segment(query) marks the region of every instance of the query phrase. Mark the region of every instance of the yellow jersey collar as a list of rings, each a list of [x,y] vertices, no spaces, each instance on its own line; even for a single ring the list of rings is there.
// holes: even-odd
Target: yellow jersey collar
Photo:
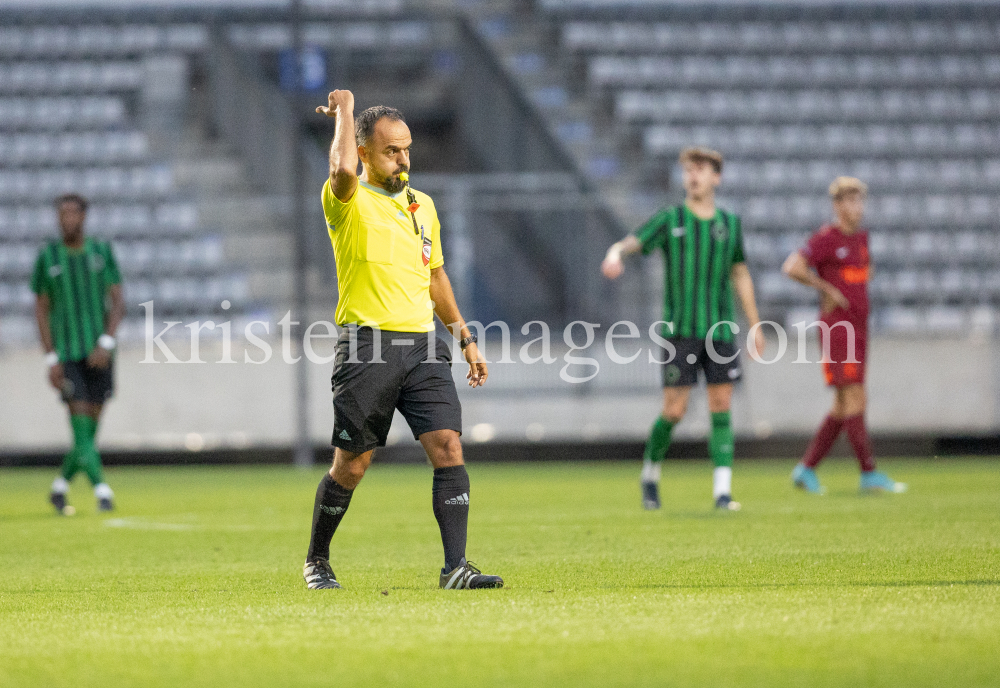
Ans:
[[[405,190],[394,195],[389,193],[384,189],[368,183],[364,181],[359,180],[359,184],[368,190],[387,197],[399,203],[401,197],[405,195]]]

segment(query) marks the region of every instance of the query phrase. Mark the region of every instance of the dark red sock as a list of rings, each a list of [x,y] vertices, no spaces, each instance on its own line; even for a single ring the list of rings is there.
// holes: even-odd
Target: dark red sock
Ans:
[[[875,470],[876,465],[871,450],[870,443],[863,414],[862,414],[843,419],[843,426],[847,433],[848,438],[853,448],[862,471],[866,472]]]
[[[844,421],[838,418],[828,415],[812,440],[803,458],[803,463],[810,468],[815,468],[826,456],[840,432]]]

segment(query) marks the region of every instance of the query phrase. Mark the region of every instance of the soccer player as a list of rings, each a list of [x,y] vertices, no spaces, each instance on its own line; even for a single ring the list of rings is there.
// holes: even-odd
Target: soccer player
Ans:
[[[835,387],[834,405],[810,444],[803,459],[793,470],[792,479],[794,485],[812,493],[823,494],[815,469],[829,451],[841,430],[845,430],[861,468],[860,489],[896,492],[906,491],[906,484],[896,482],[877,470],[871,449],[864,416],[866,405],[865,379],[869,304],[867,291],[870,269],[867,231],[861,228],[868,186],[854,177],[837,177],[829,187],[836,223],[824,225],[812,236],[801,250],[790,255],[783,265],[783,272],[791,278],[819,291],[821,312],[820,327],[824,374],[827,385]]]
[[[715,467],[713,475],[713,496],[717,509],[739,510],[740,504],[732,499],[731,485],[734,442],[729,413],[734,383],[741,375],[734,329],[733,290],[737,295],[751,327],[759,322],[751,276],[745,261],[740,217],[715,206],[715,191],[721,182],[723,159],[721,153],[705,148],[687,148],[680,155],[686,197],[683,204],[661,210],[632,235],[610,246],[601,268],[606,278],[615,279],[623,273],[622,257],[641,251],[644,256],[659,248],[663,254],[665,267],[664,336],[676,350],[662,368],[664,392],[662,413],[653,426],[645,448],[641,479],[643,504],[646,509],[658,509],[661,466],[669,447],[673,428],[684,417],[692,387],[697,383],[699,369],[705,374],[711,422],[709,452]],[[752,342],[756,352],[764,352],[765,340],[759,327]]]
[[[82,196],[68,193],[55,200],[62,240],[52,241],[42,249],[37,259],[31,282],[32,291],[36,294],[36,316],[41,342],[45,351],[49,382],[61,395],[68,407],[74,441],[72,449],[65,455],[61,472],[52,483],[50,501],[60,514],[73,513],[67,502],[70,482],[79,470],[84,470],[92,484],[100,512],[113,509],[113,492],[104,479],[100,455],[95,443],[99,420],[104,404],[113,394],[113,353],[116,344],[114,336],[125,312],[120,275],[110,244],[84,236],[84,226],[88,204]]]
[[[323,187],[322,202],[337,265],[339,297],[335,318],[341,329],[332,379],[334,394],[333,465],[317,486],[311,536],[303,574],[309,589],[341,588],[329,562],[331,539],[349,506],[354,491],[370,464],[375,448],[385,445],[395,408],[399,410],[424,449],[433,467],[432,504],[444,547],[445,564],[438,581],[442,589],[500,588],[504,581],[498,576],[484,574],[465,559],[470,488],[461,445],[461,408],[451,371],[451,348],[435,336],[435,313],[457,336],[469,369],[467,379],[473,389],[487,382],[488,369],[458,309],[442,257],[439,222],[432,198],[408,187],[411,135],[400,111],[384,106],[369,108],[354,118],[354,95],[348,90],[335,90],[328,95],[328,106],[316,110],[337,120],[330,155],[330,175]],[[364,169],[359,180],[357,172],[359,158]]]

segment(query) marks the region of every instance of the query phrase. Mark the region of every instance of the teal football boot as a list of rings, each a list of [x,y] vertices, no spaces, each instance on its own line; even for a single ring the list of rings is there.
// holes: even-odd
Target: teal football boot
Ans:
[[[877,471],[861,472],[860,485],[861,492],[870,492],[881,491],[895,493],[901,493],[906,492],[908,486],[904,483],[896,482],[884,473]]]
[[[821,486],[815,471],[800,462],[794,467],[791,477],[794,486],[814,494],[821,495],[825,494],[825,489]]]

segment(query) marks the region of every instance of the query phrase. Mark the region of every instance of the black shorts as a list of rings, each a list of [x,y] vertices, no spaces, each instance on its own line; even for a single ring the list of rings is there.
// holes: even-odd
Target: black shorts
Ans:
[[[713,341],[714,355],[710,354],[705,340],[696,338],[678,338],[668,340],[674,347],[677,352],[671,361],[663,365],[662,376],[663,387],[682,387],[695,385],[698,380],[698,371],[703,369],[707,384],[733,383],[742,377],[736,343]]]
[[[75,361],[67,361],[62,364],[64,377],[61,393],[64,402],[80,401],[103,405],[112,395],[114,390],[113,357],[108,366],[104,369],[89,366],[85,360]]]
[[[451,370],[451,351],[448,345],[431,333],[435,346],[434,361],[428,358],[428,333],[408,333],[381,331],[381,362],[372,362],[374,350],[374,331],[370,328],[357,328],[356,333],[357,348],[353,363],[351,359],[351,329],[345,327],[338,339],[332,380],[334,412],[333,446],[358,454],[385,445],[395,408],[403,415],[415,438],[427,432],[448,429],[461,433],[462,423],[461,408]]]

